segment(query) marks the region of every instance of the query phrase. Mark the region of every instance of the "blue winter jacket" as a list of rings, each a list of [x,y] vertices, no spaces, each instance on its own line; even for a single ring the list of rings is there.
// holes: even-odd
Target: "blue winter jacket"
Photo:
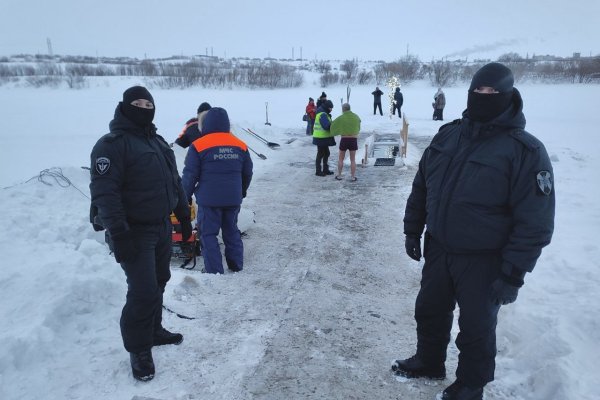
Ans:
[[[183,186],[189,201],[194,193],[197,204],[201,206],[216,207],[240,206],[251,181],[253,172],[253,164],[246,144],[229,132],[208,133],[194,141],[190,147],[186,156],[182,177]]]

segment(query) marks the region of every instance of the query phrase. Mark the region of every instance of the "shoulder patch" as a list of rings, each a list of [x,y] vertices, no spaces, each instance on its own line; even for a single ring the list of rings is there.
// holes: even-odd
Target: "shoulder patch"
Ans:
[[[526,147],[528,150],[533,151],[539,148],[540,144],[539,140],[529,133],[523,130],[514,130],[508,134],[516,140]]]
[[[537,172],[536,179],[538,187],[543,194],[547,196],[551,194],[553,186],[553,178],[551,172],[546,170]]]
[[[111,164],[110,159],[107,157],[97,157],[95,161],[95,168],[97,172],[101,175],[103,175],[108,172],[109,169]]]

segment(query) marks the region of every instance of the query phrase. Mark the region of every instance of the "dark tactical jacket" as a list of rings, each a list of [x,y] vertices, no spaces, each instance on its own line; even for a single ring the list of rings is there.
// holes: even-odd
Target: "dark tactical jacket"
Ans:
[[[488,123],[479,123],[469,120],[467,112],[463,113],[463,118],[442,126],[423,155],[406,206],[404,221],[404,234],[421,236],[426,224],[428,233],[450,253],[500,252],[504,262],[524,272],[531,272],[543,247],[550,243],[553,231],[555,207],[552,166],[543,144],[532,135],[525,131],[525,118],[522,112],[522,101],[519,92],[515,88],[512,107]]]
[[[175,210],[177,216],[189,220],[189,208],[177,169],[174,154],[168,144],[157,132],[153,125],[146,129],[138,127],[125,117],[118,106],[114,118],[110,123],[110,132],[99,139],[91,153],[91,220],[105,228],[111,233],[127,230],[130,224],[159,224]]]

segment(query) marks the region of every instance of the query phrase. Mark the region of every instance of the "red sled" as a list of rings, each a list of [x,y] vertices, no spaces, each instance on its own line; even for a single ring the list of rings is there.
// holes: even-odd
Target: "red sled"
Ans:
[[[183,261],[179,268],[190,269],[194,269],[196,265],[196,257],[201,255],[201,248],[198,236],[197,228],[192,231],[192,234],[186,242],[182,241],[181,225],[173,213],[171,216],[171,222],[173,227],[172,234],[172,247],[171,262],[178,261]],[[191,210],[191,216],[192,220],[195,220],[195,210],[193,206],[190,206]],[[191,266],[187,266],[191,263]]]

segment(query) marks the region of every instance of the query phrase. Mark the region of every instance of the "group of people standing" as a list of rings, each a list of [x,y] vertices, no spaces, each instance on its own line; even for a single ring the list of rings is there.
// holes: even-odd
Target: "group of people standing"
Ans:
[[[415,303],[417,341],[415,355],[392,363],[393,373],[409,378],[446,379],[445,363],[456,304],[460,307],[456,342],[459,352],[455,381],[442,392],[441,400],[482,400],[485,386],[494,379],[498,314],[500,307],[514,302],[528,272],[532,272],[544,246],[549,244],[553,233],[555,200],[552,166],[543,144],[525,130],[523,102],[510,69],[500,63],[490,63],[478,70],[473,77],[468,92],[467,108],[460,119],[442,126],[422,155],[404,211],[405,250],[408,256],[418,262],[424,256],[421,284]],[[196,120],[190,120],[178,140],[188,151],[182,178],[178,175],[174,152],[152,124],[155,111],[154,99],[147,89],[137,86],[125,90],[110,125],[110,132],[98,140],[91,153],[91,221],[96,229],[105,229],[108,243],[127,278],[128,292],[120,323],[124,347],[129,352],[133,376],[142,381],[151,380],[156,372],[151,351],[153,346],[182,343],[183,335],[167,331],[162,325],[162,296],[170,275],[171,227],[169,215],[173,211],[182,224],[184,238],[191,236],[190,203],[193,193],[198,204],[198,223],[204,248],[205,266],[209,272],[224,272],[216,235],[222,229],[227,266],[234,271],[243,269],[243,246],[236,225],[237,215],[252,179],[252,162],[246,144],[231,134],[228,113],[222,108],[200,105]],[[337,179],[341,179],[345,152],[350,151],[352,180],[356,180],[354,158],[361,121],[346,102],[342,107],[343,114],[332,120],[333,103],[322,95],[314,111],[313,143],[317,146],[316,176],[334,175],[328,166],[329,147],[336,145],[334,136],[341,135]],[[435,97],[437,103],[443,93],[440,89]]]
[[[396,115],[396,110],[398,113],[398,117],[402,119],[402,114],[401,109],[404,100],[403,95],[399,86],[394,89],[392,104],[392,115]],[[376,115],[378,109],[380,115],[383,116],[382,107],[382,102],[381,98],[384,93],[378,86],[372,93],[374,99],[373,106],[373,115]]]
[[[229,117],[225,109],[202,103],[198,108],[196,117],[188,121],[176,143],[188,150],[182,175],[179,174],[174,153],[170,145],[159,135],[153,122],[156,106],[153,97],[145,87],[135,86],[126,90],[116,108],[114,118],[109,125],[110,132],[99,139],[91,153],[91,201],[90,220],[95,230],[105,230],[106,241],[127,278],[127,294],[120,321],[121,333],[124,346],[129,353],[133,376],[140,381],[152,380],[156,371],[151,351],[153,346],[182,343],[184,335],[170,332],[162,326],[162,312],[163,294],[170,277],[170,262],[172,247],[172,228],[170,216],[173,211],[181,225],[182,241],[187,241],[193,233],[191,218],[192,195],[195,196],[198,209],[196,222],[203,250],[204,271],[208,273],[224,273],[222,258],[217,236],[221,230],[225,247],[225,260],[229,269],[236,272],[243,270],[243,244],[237,222],[240,207],[249,187],[253,172],[253,164],[246,144],[231,133]]]
[[[440,86],[434,96],[434,101],[432,104],[434,111],[433,116],[433,120],[443,120],[443,110],[446,104],[445,94]],[[402,118],[401,108],[404,101],[403,95],[400,87],[396,87],[394,91],[392,103],[392,115],[396,115],[396,110],[398,113],[398,117]],[[377,86],[375,90],[371,93],[374,99],[373,106],[373,115],[376,115],[378,110],[383,117],[381,97],[385,93],[378,88]]]
[[[340,135],[339,155],[337,163],[337,171],[336,180],[342,180],[343,163],[345,158],[346,151],[350,153],[351,169],[350,181],[357,181],[355,155],[358,148],[358,138],[361,120],[356,114],[352,112],[349,102],[342,104],[342,114],[332,121],[331,113],[334,107],[332,101],[327,99],[326,93],[324,91],[315,106],[314,100],[310,97],[306,110],[306,114],[309,118],[307,124],[307,135],[312,134],[313,140],[313,144],[317,146],[317,153],[315,163],[315,175],[322,177],[335,174],[330,168],[328,162],[330,155],[329,147],[335,146],[336,142],[334,136]]]

